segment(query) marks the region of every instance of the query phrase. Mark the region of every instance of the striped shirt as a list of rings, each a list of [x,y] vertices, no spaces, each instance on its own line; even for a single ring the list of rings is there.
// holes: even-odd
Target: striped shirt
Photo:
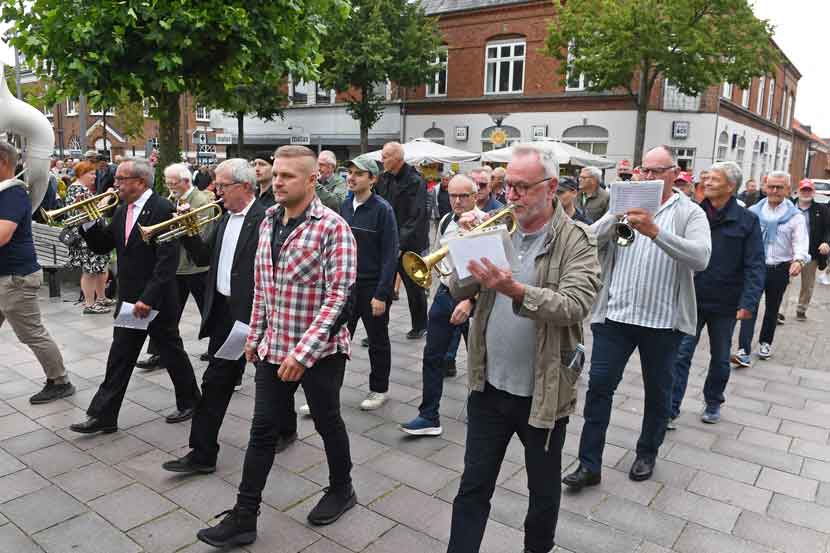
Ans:
[[[606,318],[616,322],[658,329],[672,329],[678,293],[678,262],[666,253],[652,240],[640,234],[628,248],[616,248],[614,268],[609,290],[609,297]],[[654,218],[656,225],[662,230],[675,233],[674,222],[678,196],[674,194],[660,208]]]

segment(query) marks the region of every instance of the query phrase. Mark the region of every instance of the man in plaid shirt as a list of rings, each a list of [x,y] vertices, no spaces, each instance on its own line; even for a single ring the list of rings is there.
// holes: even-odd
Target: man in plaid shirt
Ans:
[[[357,273],[357,247],[349,226],[338,214],[323,206],[315,193],[317,162],[314,152],[303,146],[283,146],[276,151],[273,169],[276,205],[268,209],[261,226],[254,270],[255,282],[250,328],[245,350],[247,360],[257,364],[254,416],[236,505],[217,526],[199,531],[197,535],[201,541],[217,547],[252,543],[256,538],[256,523],[262,493],[274,460],[276,445],[285,413],[298,386],[302,383],[316,430],[322,438],[329,466],[330,484],[317,506],[307,515],[309,522],[316,525],[330,524],[357,503],[350,476],[351,464],[348,436],[340,412],[339,394],[350,349],[350,335],[344,323],[348,315],[346,306]]]

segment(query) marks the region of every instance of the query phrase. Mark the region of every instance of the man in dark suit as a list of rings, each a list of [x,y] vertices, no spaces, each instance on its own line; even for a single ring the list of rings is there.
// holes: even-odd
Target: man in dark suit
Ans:
[[[190,419],[200,395],[192,366],[184,350],[176,321],[178,301],[175,277],[178,264],[178,244],[174,242],[146,244],[141,238],[138,227],[160,223],[172,217],[175,211],[171,202],[152,192],[153,168],[145,159],[128,159],[118,167],[115,179],[122,203],[116,209],[110,224],[105,224],[100,220],[83,225],[80,233],[94,253],[107,254],[115,248],[118,258],[118,305],[115,313],[120,312],[122,302],[134,303],[133,314],[138,318],[147,318],[153,309],[159,313],[146,330],[115,327],[104,380],[87,409],[88,420],[71,425],[70,429],[78,433],[117,432],[117,418],[135,364],[148,333],[157,344],[163,365],[167,368],[175,389],[177,410],[166,417],[167,422],[174,423]]]

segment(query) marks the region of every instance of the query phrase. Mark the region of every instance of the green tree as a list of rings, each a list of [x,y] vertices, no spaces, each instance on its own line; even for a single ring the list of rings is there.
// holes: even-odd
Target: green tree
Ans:
[[[328,27],[347,15],[348,0],[203,0],[196,2],[181,0],[33,0],[24,4],[9,0],[1,0],[3,19],[12,24],[11,41],[27,59],[45,60],[47,72],[60,87],[60,96],[73,98],[84,92],[93,106],[115,106],[125,93],[134,102],[150,96],[157,101],[160,149],[159,163],[163,166],[180,160],[180,95],[187,92],[197,96],[216,97],[246,79],[245,70],[262,59],[284,74],[293,73],[306,77],[312,75],[320,58],[319,47]]]
[[[144,112],[144,106],[143,102],[127,101],[117,107],[119,129],[124,136],[132,141],[144,135],[144,125],[145,121]],[[135,145],[132,149],[135,156]]]
[[[368,148],[368,132],[382,116],[385,98],[376,93],[377,85],[385,85],[388,80],[404,88],[415,87],[426,83],[433,77],[439,66],[436,62],[440,52],[441,38],[435,19],[427,17],[420,3],[407,0],[353,0],[350,19],[334,29],[325,42],[324,60],[320,68],[320,83],[326,88],[348,93],[348,112],[360,125],[361,148],[364,153]],[[293,78],[296,82],[301,78],[294,74]]]
[[[638,166],[642,159],[649,102],[653,88],[659,77],[667,79],[683,93],[693,95],[700,94],[710,86],[727,82],[746,88],[753,77],[767,74],[779,57],[771,41],[772,27],[768,21],[756,18],[747,0],[570,0],[554,3],[556,15],[550,26],[546,46],[547,54],[557,59],[563,85],[569,76],[583,74],[589,91],[626,90],[633,99],[637,108],[634,161]]]

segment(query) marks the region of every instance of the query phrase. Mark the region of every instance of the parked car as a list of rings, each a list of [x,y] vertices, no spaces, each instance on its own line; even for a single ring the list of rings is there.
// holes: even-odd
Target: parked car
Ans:
[[[812,179],[816,191],[815,196],[815,202],[825,204],[830,203],[830,180],[822,179]]]

